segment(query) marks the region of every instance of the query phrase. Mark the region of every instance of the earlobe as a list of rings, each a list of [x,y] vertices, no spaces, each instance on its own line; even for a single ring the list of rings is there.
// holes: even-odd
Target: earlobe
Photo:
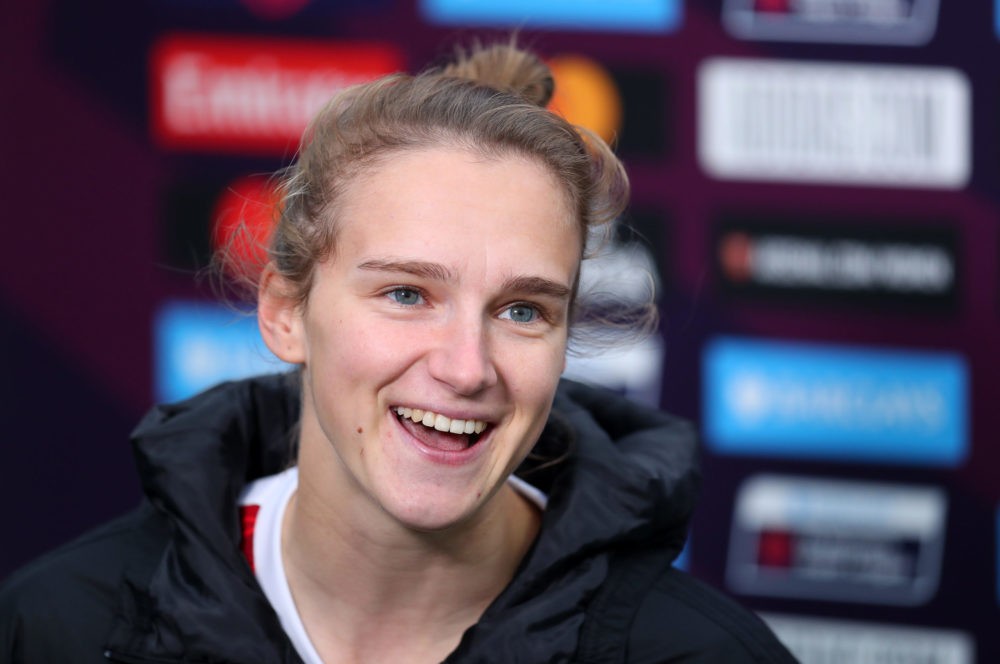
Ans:
[[[269,264],[262,273],[258,290],[258,322],[261,334],[266,345],[279,359],[292,364],[301,364],[305,362],[305,350],[303,323],[300,306],[294,298],[285,278],[275,271],[273,264]]]

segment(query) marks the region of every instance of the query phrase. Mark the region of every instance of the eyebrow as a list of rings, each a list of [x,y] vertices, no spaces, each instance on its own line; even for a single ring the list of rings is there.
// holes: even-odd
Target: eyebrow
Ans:
[[[438,263],[414,260],[373,259],[362,262],[358,265],[359,269],[371,271],[392,272],[399,272],[413,275],[419,277],[442,281],[454,281],[454,276],[448,268]]]
[[[390,259],[371,259],[358,264],[358,269],[369,271],[397,272],[444,282],[452,282],[456,280],[452,271],[442,264],[425,261],[388,258]],[[502,291],[547,296],[559,299],[569,299],[572,292],[570,287],[553,280],[537,276],[515,276],[507,279],[503,285]]]
[[[568,299],[571,293],[571,289],[567,286],[552,280],[541,277],[533,276],[521,276],[508,279],[504,285],[504,290],[511,292],[532,294],[552,297],[558,299]]]

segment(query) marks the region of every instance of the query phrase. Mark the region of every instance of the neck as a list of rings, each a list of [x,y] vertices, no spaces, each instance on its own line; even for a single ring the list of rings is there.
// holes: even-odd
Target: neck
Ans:
[[[456,646],[461,635],[507,585],[538,532],[540,515],[535,507],[506,484],[473,518],[442,531],[429,532],[412,530],[399,523],[365,497],[337,489],[334,458],[312,458],[305,447],[300,458],[299,489],[289,505],[283,524],[282,543],[286,572],[291,590],[306,629],[321,655],[336,653],[330,661],[387,661],[388,652],[372,653],[372,647],[393,647],[408,653],[406,661],[419,661],[413,653],[423,651],[440,661]]]

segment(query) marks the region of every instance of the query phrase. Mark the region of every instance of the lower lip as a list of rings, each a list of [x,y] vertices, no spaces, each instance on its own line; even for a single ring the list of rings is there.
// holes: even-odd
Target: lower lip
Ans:
[[[395,414],[390,411],[389,416],[394,420],[402,438],[406,441],[425,459],[434,463],[447,466],[463,466],[473,463],[482,456],[485,452],[488,441],[492,438],[493,430],[491,426],[479,439],[476,444],[459,451],[448,451],[430,447],[425,444],[410,433]]]

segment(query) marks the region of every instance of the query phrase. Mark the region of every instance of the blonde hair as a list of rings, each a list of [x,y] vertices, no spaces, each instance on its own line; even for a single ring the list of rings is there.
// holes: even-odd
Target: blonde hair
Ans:
[[[440,147],[453,147],[477,152],[485,158],[517,157],[530,159],[544,166],[562,188],[581,234],[581,262],[610,244],[616,221],[628,204],[629,184],[623,165],[602,138],[546,109],[555,87],[551,70],[535,55],[511,42],[457,50],[454,63],[413,76],[400,73],[342,90],[320,110],[304,132],[296,162],[275,174],[280,202],[266,251],[261,248],[259,235],[245,224],[238,226],[214,258],[211,273],[219,296],[231,302],[246,302],[257,294],[260,275],[267,264],[282,278],[286,295],[302,307],[307,303],[316,267],[336,250],[339,201],[352,182],[399,152]],[[583,354],[635,341],[655,330],[659,320],[653,286],[645,302],[625,302],[598,292],[578,294],[578,274],[571,304],[571,353]]]
[[[488,158],[511,156],[529,158],[545,166],[563,188],[581,232],[581,259],[587,239],[596,229],[609,228],[628,202],[629,184],[622,164],[601,138],[546,109],[555,87],[550,69],[536,56],[511,42],[459,50],[454,63],[416,75],[396,74],[343,90],[322,108],[304,132],[296,162],[279,174],[280,212],[270,240],[266,258],[292,291],[288,294],[301,304],[307,302],[316,266],[335,251],[338,226],[338,202],[352,182],[398,152],[445,146],[472,150]],[[241,273],[253,277],[262,266],[245,266]]]

